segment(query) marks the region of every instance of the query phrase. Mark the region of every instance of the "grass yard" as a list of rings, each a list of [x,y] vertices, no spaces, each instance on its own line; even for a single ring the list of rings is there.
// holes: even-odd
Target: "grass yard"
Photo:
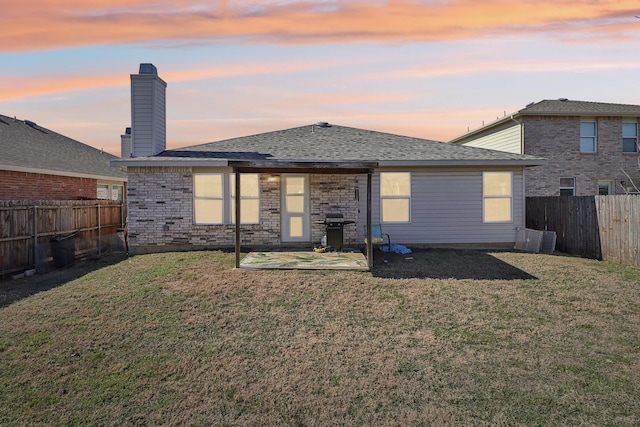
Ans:
[[[640,270],[597,261],[568,257],[519,253],[433,250],[414,253],[410,256],[377,254],[374,272],[314,271],[253,271],[233,269],[234,255],[220,252],[168,253],[132,257],[0,308],[0,425],[425,425],[556,425],[635,426],[640,424]]]

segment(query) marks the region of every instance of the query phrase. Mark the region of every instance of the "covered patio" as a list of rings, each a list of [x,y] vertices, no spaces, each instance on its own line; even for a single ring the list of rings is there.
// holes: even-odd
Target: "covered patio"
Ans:
[[[307,161],[267,160],[259,159],[244,161],[229,161],[229,166],[233,168],[235,176],[235,254],[236,268],[244,268],[260,260],[265,261],[271,258],[271,264],[276,265],[279,257],[281,261],[280,265],[296,265],[300,267],[285,267],[289,268],[303,268],[313,266],[313,269],[327,268],[331,265],[338,266],[348,258],[354,258],[350,261],[356,263],[351,266],[357,266],[359,262],[355,262],[357,256],[364,258],[362,254],[356,253],[322,253],[308,252],[303,259],[295,257],[300,255],[289,256],[287,262],[282,262],[283,256],[278,257],[275,251],[273,256],[266,255],[270,252],[263,252],[251,258],[242,265],[241,260],[241,234],[242,230],[241,221],[241,198],[240,177],[242,173],[266,173],[274,174],[297,173],[320,174],[366,174],[367,178],[366,224],[367,233],[366,240],[366,262],[365,269],[373,267],[373,251],[371,234],[372,216],[371,210],[372,198],[372,175],[379,163],[368,161]],[[296,258],[299,262],[293,263]]]

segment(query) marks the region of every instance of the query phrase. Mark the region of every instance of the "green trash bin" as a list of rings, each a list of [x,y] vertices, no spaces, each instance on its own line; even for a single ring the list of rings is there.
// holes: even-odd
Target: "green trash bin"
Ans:
[[[77,232],[64,236],[57,236],[52,239],[50,243],[51,245],[51,250],[54,267],[60,268],[72,265],[75,261],[75,244],[74,239],[77,234]]]

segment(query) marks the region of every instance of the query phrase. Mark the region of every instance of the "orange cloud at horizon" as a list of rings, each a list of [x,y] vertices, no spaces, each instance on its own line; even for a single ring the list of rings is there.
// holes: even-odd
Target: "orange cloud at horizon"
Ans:
[[[129,86],[129,75],[123,73],[107,74],[78,75],[73,73],[59,76],[51,76],[47,74],[39,76],[19,77],[7,78],[0,80],[0,101],[5,101],[71,91],[121,86]],[[283,62],[251,63],[201,68],[177,69],[162,72],[161,77],[169,83],[232,77],[269,74],[286,74],[341,66],[354,63],[354,61],[342,60],[334,61],[330,63],[325,61],[294,61]],[[363,61],[358,61],[359,65]]]
[[[550,29],[558,33],[576,33],[589,36],[595,33],[608,38],[619,38],[627,30],[637,32],[637,20],[633,17],[640,12],[637,0],[617,0],[560,2],[553,0],[513,2],[509,0],[454,0],[442,3],[395,0],[382,5],[361,1],[340,1],[334,9],[320,9],[320,5],[308,2],[266,5],[260,2],[220,2],[216,7],[197,0],[176,2],[162,1],[150,3],[144,0],[99,0],[88,2],[77,0],[48,0],[36,2],[17,2],[0,15],[0,51],[13,52],[97,45],[143,43],[171,43],[180,44],[218,42],[233,39],[239,42],[290,44],[309,44],[341,42],[387,41],[420,41],[450,40],[522,32],[544,32]],[[629,16],[627,23],[621,18]]]

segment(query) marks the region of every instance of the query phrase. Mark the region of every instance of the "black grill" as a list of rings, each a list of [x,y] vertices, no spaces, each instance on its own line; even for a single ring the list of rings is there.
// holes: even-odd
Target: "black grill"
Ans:
[[[345,225],[354,224],[356,221],[344,220],[343,214],[337,213],[331,213],[326,215],[324,223],[326,227],[327,246],[337,251],[341,251],[343,246],[343,230]]]

